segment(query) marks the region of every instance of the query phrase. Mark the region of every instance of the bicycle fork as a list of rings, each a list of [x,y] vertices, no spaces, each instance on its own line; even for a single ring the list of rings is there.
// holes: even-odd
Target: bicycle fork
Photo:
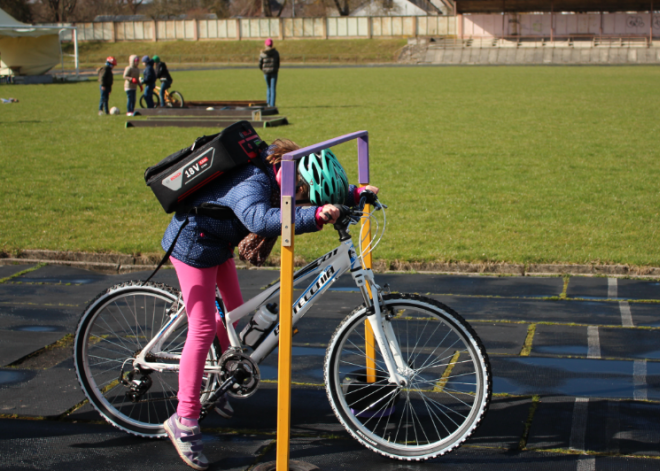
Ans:
[[[351,274],[363,297],[366,305],[373,313],[367,317],[377,344],[381,352],[389,374],[389,382],[401,386],[408,386],[411,372],[410,368],[405,362],[391,324],[383,314],[381,306],[382,298],[381,294],[382,288],[376,284],[373,273],[371,269],[358,268],[351,270]]]

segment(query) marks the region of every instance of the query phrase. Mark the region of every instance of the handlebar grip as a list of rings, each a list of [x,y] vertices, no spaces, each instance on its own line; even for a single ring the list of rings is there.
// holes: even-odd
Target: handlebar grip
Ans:
[[[365,204],[373,204],[378,200],[377,195],[370,190],[365,190],[361,192],[360,197],[360,207],[364,207]]]

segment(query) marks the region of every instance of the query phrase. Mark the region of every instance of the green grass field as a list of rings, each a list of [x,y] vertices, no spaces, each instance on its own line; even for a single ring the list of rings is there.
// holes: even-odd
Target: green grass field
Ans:
[[[376,259],[421,261],[617,263],[660,266],[660,256],[656,248],[660,206],[660,153],[658,149],[660,96],[660,69],[653,67],[387,67],[380,68],[282,69],[278,86],[278,107],[292,125],[259,131],[266,141],[285,136],[304,146],[363,128],[370,132],[373,183],[382,188],[382,200],[389,205],[387,234],[375,255]],[[98,84],[92,83],[40,86],[0,86],[0,97],[20,98],[19,104],[0,105],[1,210],[0,246],[6,251],[31,248],[156,254],[168,219],[142,179],[144,169],[212,129],[124,129],[125,116],[97,116]],[[174,87],[188,99],[264,99],[265,87],[259,70],[232,69],[174,74]],[[302,236],[296,240],[296,253],[309,260],[335,244],[336,234],[327,227],[321,234]],[[353,142],[336,148],[353,182],[356,177],[356,146]],[[119,82],[111,96],[111,103],[125,111],[125,95]]]
[[[216,63],[232,64],[257,64],[259,52],[265,46],[263,41],[242,40],[244,41],[197,41],[121,42],[113,43],[97,41],[83,42],[79,43],[79,59],[81,68],[96,68],[103,64],[107,56],[114,55],[122,67],[128,64],[128,59],[131,54],[146,55],[158,55],[172,67],[177,68],[183,65]],[[402,49],[407,43],[407,39],[365,39],[359,40],[275,40],[275,45],[282,57],[283,63],[294,64],[318,63],[322,64],[353,63],[395,63]],[[64,53],[73,54],[73,44],[65,44]],[[67,68],[73,67],[72,59],[65,62]]]

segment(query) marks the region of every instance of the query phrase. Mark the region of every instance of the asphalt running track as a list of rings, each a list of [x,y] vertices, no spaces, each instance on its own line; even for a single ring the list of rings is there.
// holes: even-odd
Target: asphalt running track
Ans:
[[[349,437],[333,416],[323,388],[321,368],[326,343],[340,320],[361,302],[348,277],[340,280],[326,296],[299,324],[300,333],[294,339],[291,458],[315,464],[324,470],[397,471],[434,469],[451,470],[657,470],[660,466],[660,285],[657,281],[593,277],[510,277],[385,274],[377,277],[381,284],[389,283],[394,291],[424,293],[454,308],[473,324],[489,352],[494,376],[494,399],[482,426],[463,447],[449,455],[422,464],[393,461],[370,452]],[[73,332],[84,306],[108,286],[131,279],[145,279],[146,273],[108,275],[62,266],[0,265],[0,365],[0,469],[81,470],[187,470],[168,441],[134,438],[106,424],[86,402],[75,377],[67,335]],[[229,422],[214,415],[204,420],[205,450],[214,470],[245,470],[275,458],[276,400],[276,370],[275,355],[264,362],[261,376],[266,380],[257,394],[246,401],[232,401],[237,414]],[[244,297],[252,297],[279,275],[275,270],[239,271]],[[156,280],[177,286],[172,270],[161,270]]]

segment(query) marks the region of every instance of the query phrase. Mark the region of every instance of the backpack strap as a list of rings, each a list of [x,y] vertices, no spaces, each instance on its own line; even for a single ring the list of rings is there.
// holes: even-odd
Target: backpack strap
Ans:
[[[149,282],[155,275],[169,258],[172,253],[180,235],[189,222],[189,218],[190,214],[207,217],[218,220],[226,220],[237,219],[232,209],[228,207],[212,203],[202,203],[201,205],[192,208],[187,212],[185,220],[181,226],[165,255],[156,268],[145,281],[145,283]],[[250,162],[266,174],[266,167],[262,159],[258,157]]]
[[[177,241],[182,231],[186,227],[189,222],[189,213],[188,213],[185,220],[181,226],[169,248],[164,256],[156,268],[151,274],[145,281],[144,284],[150,281],[163,265],[167,261],[171,255],[173,251]]]
[[[232,209],[228,207],[211,203],[203,203],[199,206],[195,207],[190,210],[189,214],[195,214],[193,215],[203,216],[218,220],[228,220],[236,218],[236,217]]]

